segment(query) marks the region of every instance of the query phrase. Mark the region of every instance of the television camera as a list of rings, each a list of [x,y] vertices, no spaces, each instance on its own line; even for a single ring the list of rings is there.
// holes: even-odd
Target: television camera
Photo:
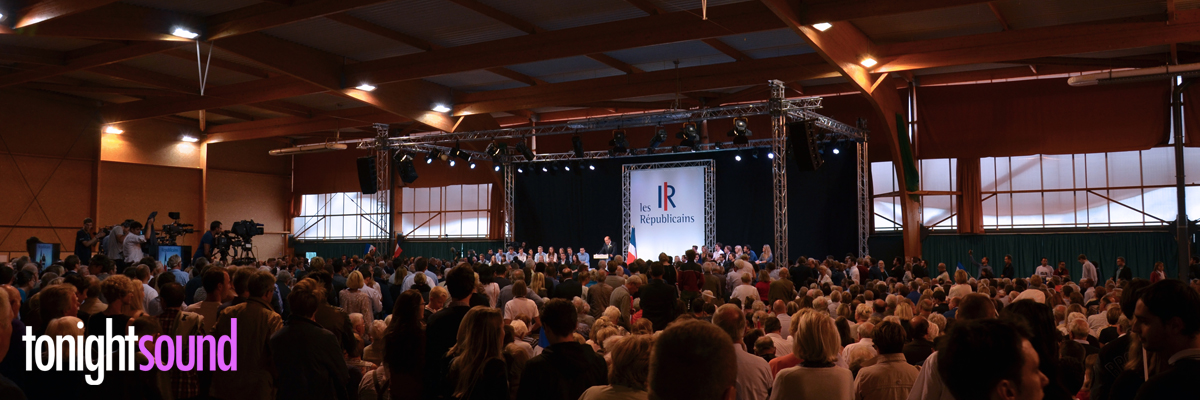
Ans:
[[[215,238],[215,248],[222,258],[229,257],[233,258],[234,263],[253,263],[258,261],[253,252],[252,237],[264,234],[263,224],[254,222],[253,220],[244,220],[233,223],[232,229],[224,232]]]
[[[159,245],[177,245],[177,239],[181,236],[187,234],[195,233],[194,224],[188,224],[180,223],[180,212],[169,212],[168,215],[174,222],[170,224],[166,224],[162,225],[162,229],[158,232],[156,240]]]

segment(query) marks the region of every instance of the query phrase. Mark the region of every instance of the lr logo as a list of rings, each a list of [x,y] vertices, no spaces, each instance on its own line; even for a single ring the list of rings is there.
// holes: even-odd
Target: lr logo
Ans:
[[[664,181],[664,184],[658,187],[658,206],[662,208],[664,211],[668,211],[672,207],[676,207],[672,199],[675,193],[675,188]],[[664,203],[664,197],[666,201]]]

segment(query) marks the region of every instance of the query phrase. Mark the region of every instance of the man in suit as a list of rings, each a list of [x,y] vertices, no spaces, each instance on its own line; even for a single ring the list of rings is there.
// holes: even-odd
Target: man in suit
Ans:
[[[604,244],[598,252],[597,254],[607,254],[610,258],[617,254],[616,251],[617,251],[613,245],[609,236],[604,236]]]
[[[1131,269],[1126,266],[1126,261],[1124,257],[1117,257],[1116,263],[1117,267],[1116,273],[1114,275],[1118,281],[1121,280],[1132,281],[1132,273]]]

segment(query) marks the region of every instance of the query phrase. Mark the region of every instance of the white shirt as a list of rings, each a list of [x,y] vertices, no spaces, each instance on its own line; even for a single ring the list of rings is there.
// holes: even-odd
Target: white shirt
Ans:
[[[953,298],[957,297],[961,298],[972,293],[971,288],[969,284],[957,284],[952,286],[948,293],[947,298]]]
[[[138,262],[144,256],[140,246],[141,244],[146,242],[144,235],[136,235],[131,233],[125,236],[122,247],[125,255],[125,262],[132,263]]]
[[[768,393],[773,384],[773,377],[770,371],[769,364],[762,357],[746,352],[741,343],[733,343],[733,347],[737,358],[737,376],[735,382],[735,387],[737,395],[737,400],[764,400],[768,399]]]
[[[785,338],[779,333],[769,333],[764,336],[771,338],[774,343],[776,351],[775,356],[780,357],[793,353],[793,343],[789,340]]]
[[[1097,275],[1096,267],[1089,261],[1085,261],[1082,266],[1082,275],[1081,279],[1091,279],[1092,283],[1096,283]]]
[[[857,284],[860,283],[860,274],[859,269],[855,266],[850,266],[848,268],[850,272],[849,275],[853,282]]]
[[[504,319],[513,320],[520,315],[524,315],[532,319],[539,317],[538,309],[536,304],[534,301],[524,297],[511,299],[505,306],[503,316]]]
[[[948,389],[942,382],[938,371],[937,352],[935,351],[925,360],[923,364],[912,388],[909,393],[908,400],[954,400],[953,396]]]
[[[1109,325],[1107,319],[1107,310],[1099,310],[1102,311],[1086,318],[1089,326],[1090,335],[1098,337],[1101,330],[1106,329]]]
[[[781,329],[780,333],[785,339],[791,336],[790,334],[791,316],[785,313],[783,314],[779,314],[776,316],[781,324]]]
[[[158,295],[157,291],[147,284],[143,283],[144,298],[143,301],[144,309],[146,313],[152,316],[158,316],[163,311],[160,303],[157,299]]]
[[[1054,271],[1052,267],[1048,265],[1038,265],[1035,270],[1035,275],[1039,275],[1044,279],[1048,279],[1052,276]]]
[[[874,347],[872,338],[862,338],[862,339],[843,348],[842,352],[840,354],[836,364],[841,367],[849,369],[847,357],[852,349],[859,347],[865,347],[869,349],[872,355],[871,358],[878,356],[878,352]]]
[[[760,300],[757,288],[751,285],[738,285],[731,293],[731,298],[737,298],[743,305],[744,308],[747,303],[747,298],[755,300]]]

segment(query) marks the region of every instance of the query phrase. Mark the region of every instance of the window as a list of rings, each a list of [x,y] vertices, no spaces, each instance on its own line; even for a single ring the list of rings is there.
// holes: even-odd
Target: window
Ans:
[[[986,158],[981,159],[981,175],[985,229],[1152,226],[1172,223],[1176,217],[1174,150],[1168,146],[1141,151]],[[1193,177],[1196,168],[1189,164],[1185,169],[1189,186],[1196,186],[1199,180]],[[1200,156],[1200,149],[1186,148],[1185,161]],[[1189,205],[1189,215],[1200,211],[1200,207]],[[1188,194],[1197,193],[1197,187],[1188,187]]]
[[[403,188],[401,206],[401,233],[408,238],[486,238],[489,232],[490,224],[491,200],[492,184],[478,184],[476,185],[457,185],[429,188]]]
[[[381,191],[375,194],[369,195],[353,192],[301,195],[301,214],[293,219],[297,239],[312,240],[341,240],[384,239],[388,237],[390,220],[388,216],[387,200],[391,192]]]
[[[921,191],[932,192],[922,197],[921,209],[920,209],[922,224],[933,229],[955,229],[957,225],[957,213],[955,197],[950,193],[956,190],[957,159],[929,159],[920,161],[920,175],[919,186]],[[899,190],[895,169],[891,162],[874,162],[871,166],[873,193],[874,224],[876,231],[896,231],[901,229],[901,207],[897,194]]]

